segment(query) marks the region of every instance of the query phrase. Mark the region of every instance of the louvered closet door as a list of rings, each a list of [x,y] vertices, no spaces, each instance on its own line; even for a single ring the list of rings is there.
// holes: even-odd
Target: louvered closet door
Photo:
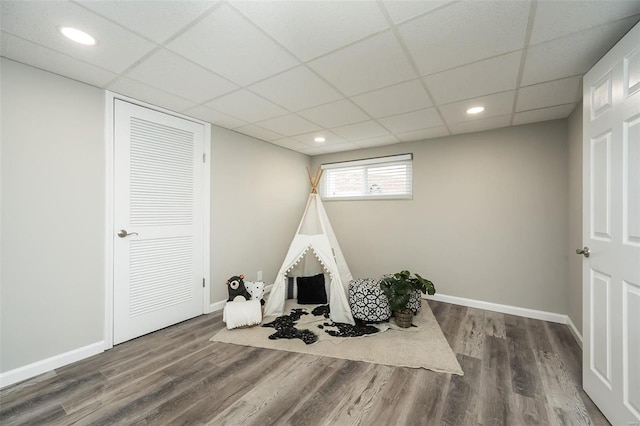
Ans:
[[[116,99],[115,107],[114,246],[114,345],[190,318],[203,313],[203,204],[203,163],[204,129],[203,125]]]

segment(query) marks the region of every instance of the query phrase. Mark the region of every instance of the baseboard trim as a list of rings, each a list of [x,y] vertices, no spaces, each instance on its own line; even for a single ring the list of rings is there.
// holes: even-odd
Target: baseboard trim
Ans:
[[[104,341],[100,341],[77,349],[35,362],[0,374],[0,389],[8,386],[53,370],[103,352],[106,346]]]
[[[567,316],[567,323],[566,323],[570,330],[574,338],[582,350],[583,346],[583,339],[581,334],[569,316]]]
[[[436,294],[437,295],[427,296],[427,298],[438,301],[482,309],[524,317],[564,324],[566,324],[568,319],[567,315],[538,310],[488,302],[448,295]]]
[[[223,309],[227,301],[228,300],[224,300],[216,302],[215,302],[209,305],[209,308],[207,313],[211,313],[219,311]]]

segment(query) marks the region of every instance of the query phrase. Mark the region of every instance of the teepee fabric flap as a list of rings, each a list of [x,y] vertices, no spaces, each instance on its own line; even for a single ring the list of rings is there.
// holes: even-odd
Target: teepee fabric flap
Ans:
[[[329,294],[330,313],[332,321],[353,324],[354,322],[348,302],[348,284],[352,277],[329,221],[318,194],[312,193],[308,199],[307,206],[297,232],[293,239],[282,266],[278,273],[265,307],[265,316],[282,315],[284,311],[286,282],[287,273],[301,260],[308,261],[308,250],[315,256],[322,266],[330,275]]]

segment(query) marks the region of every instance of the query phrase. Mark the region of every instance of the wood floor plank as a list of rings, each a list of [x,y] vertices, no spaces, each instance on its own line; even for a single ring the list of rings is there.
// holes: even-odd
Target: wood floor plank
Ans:
[[[52,370],[29,380],[26,380],[4,388],[0,390],[0,399],[3,403],[7,403],[42,391],[49,386],[52,380],[54,380],[57,374],[54,370]]]
[[[226,368],[208,374],[212,369],[203,370],[203,375],[189,386],[183,387],[178,393],[159,404],[153,409],[131,416],[126,421],[130,423],[157,424],[176,424],[180,418],[187,417],[199,423],[205,423],[209,418],[206,413],[202,413],[200,420],[196,420],[193,413],[198,411],[197,406],[210,400],[213,393],[217,399],[222,399],[222,391],[213,392],[211,391],[222,387],[227,380],[236,381],[240,388],[252,386],[251,377],[233,377],[234,369]],[[265,352],[267,357],[258,351],[255,356],[260,358],[260,366],[269,372],[267,364],[273,362],[287,362],[293,357],[290,353]],[[244,364],[253,362],[256,358],[248,359],[239,361],[241,364],[233,367],[242,369]]]
[[[562,361],[577,387],[582,401],[594,425],[602,426],[608,424],[601,412],[598,408],[588,396],[582,388],[582,352],[579,346],[568,327],[562,324],[546,322],[545,327],[547,330],[549,338],[555,353],[559,354]]]
[[[194,404],[169,423],[173,425],[183,425],[204,424],[219,412],[224,410],[235,403],[239,398],[255,386],[269,379],[275,379],[280,369],[273,366],[279,366],[281,362],[285,362],[290,357],[290,353],[259,348],[251,348],[253,356],[236,360],[207,378],[200,394],[201,398]]]
[[[459,339],[459,343],[457,352],[478,359],[482,358],[485,333],[484,330],[484,326],[485,322],[483,313],[481,310],[473,308],[468,308],[465,316],[461,324],[461,333]]]
[[[89,425],[105,416],[110,412],[128,404],[155,391],[173,379],[165,374],[160,372],[135,381],[124,387],[112,389],[102,397],[95,397],[88,401],[85,401],[71,412],[58,424],[63,425],[73,424],[76,425]]]
[[[98,386],[84,388],[81,396],[74,398],[64,398],[61,402],[66,411],[70,414],[80,410],[95,410],[102,406],[102,401],[107,400],[120,400],[129,393],[122,393],[123,388],[130,388],[146,378],[151,377],[151,383],[156,383],[154,378],[159,376],[168,380],[177,378],[184,371],[207,362],[213,362],[224,363],[223,356],[225,352],[212,351],[210,347],[195,353],[190,354],[185,358],[175,363],[164,366],[163,371],[158,370],[150,372],[142,368],[139,374],[131,374],[125,377],[120,377],[114,380],[107,380]],[[177,370],[181,373],[171,373]],[[234,349],[233,345],[230,349]]]
[[[505,321],[507,336],[509,357],[513,392],[533,398],[541,398],[544,396],[534,353],[531,347],[526,326],[528,322],[523,318],[510,315],[505,315]]]
[[[544,321],[529,318],[525,318],[526,328],[529,338],[530,347],[547,352],[554,352],[554,349],[550,340],[550,337]]]
[[[427,370],[419,370],[414,372],[416,385],[413,391],[412,405],[406,419],[406,426],[422,426],[426,425],[437,424],[442,415],[444,404],[452,375],[448,374],[435,373]]]
[[[511,393],[509,396],[509,402],[511,422],[510,424],[515,425],[546,426],[550,426],[554,424],[549,420],[548,411],[548,407],[546,403],[546,399],[538,399],[515,393]]]
[[[411,369],[405,368],[396,368],[392,373],[387,383],[381,388],[373,402],[371,408],[362,420],[362,425],[381,424],[404,424],[407,416],[410,410],[410,399],[406,397],[408,389],[411,387],[410,383],[411,379]]]
[[[445,336],[453,351],[457,353],[462,343],[462,339],[459,331],[466,314],[468,308],[457,305],[452,305],[446,310],[446,314],[441,319],[437,319]]]
[[[454,426],[467,425],[478,425],[479,403],[481,383],[480,381],[481,371],[481,360],[463,355],[458,353],[457,358],[464,372],[464,376],[452,376],[444,406],[441,421],[442,425],[450,425]]]
[[[479,424],[487,426],[496,426],[513,424],[509,403],[509,397],[512,392],[510,369],[508,355],[508,345],[506,340],[490,336],[485,336],[480,379],[482,386],[486,391],[481,393],[480,398]]]
[[[0,424],[71,425],[105,424],[138,425],[297,425],[466,425],[545,425],[578,423],[608,425],[605,419],[581,388],[581,353],[566,325],[532,320],[428,300],[446,338],[455,350],[465,375],[461,376],[265,349],[210,342],[209,338],[224,326],[220,312],[201,316],[116,346],[111,350],[0,391]]]
[[[87,384],[100,383],[104,383],[106,379],[98,372],[74,377],[69,377],[57,376],[51,379],[48,386],[43,391],[35,393],[27,397],[10,401],[2,401],[0,412],[0,423],[8,422],[20,415],[31,416],[36,412],[49,410],[50,408],[60,406],[60,401],[66,397],[78,397],[82,390]]]
[[[324,365],[322,369],[307,372],[307,376],[313,380],[308,380],[299,387],[283,390],[282,394],[282,398],[278,398],[269,405],[262,408],[258,417],[253,418],[246,424],[259,426],[264,424],[271,425],[290,424],[287,419],[293,415],[305,402],[308,399],[312,397],[319,387],[333,375],[337,369],[344,365],[346,360],[331,358],[325,358],[323,361]]]
[[[496,312],[484,311],[484,325],[483,329],[485,334],[488,336],[496,337],[497,338],[506,339],[506,328],[504,320],[504,314]]]
[[[548,404],[555,418],[557,424],[564,425],[588,425],[592,424],[588,414],[573,380],[560,359],[559,355],[552,353],[539,350],[537,356],[541,372],[541,378],[545,388],[545,393]]]
[[[331,414],[324,418],[320,424],[327,426],[340,425],[366,425],[367,423],[364,419],[373,411],[381,395],[395,370],[393,367],[375,364],[369,364],[368,370],[360,376],[358,380],[351,383],[351,388],[350,393],[343,396],[335,406],[334,410]],[[349,388],[344,391],[349,392]]]
[[[58,403],[53,405],[36,407],[28,412],[28,415],[10,419],[0,422],[3,426],[24,425],[46,425],[55,424],[65,419],[66,413]]]
[[[261,424],[268,420],[263,408],[285,401],[291,403],[298,400],[306,389],[309,382],[316,383],[329,365],[326,361],[333,362],[329,359],[310,355],[289,353],[290,359],[283,361],[284,365],[277,373],[277,380],[266,380],[255,386],[246,393],[237,399],[235,403],[222,410],[211,419],[210,423],[216,425]]]
[[[545,322],[544,325],[551,347],[547,352],[551,352],[559,354],[567,370],[571,375],[574,381],[581,383],[582,377],[582,353],[577,343],[568,328],[562,324]],[[540,347],[539,349],[544,350]]]
[[[363,362],[345,360],[339,367],[333,370],[332,374],[323,381],[319,387],[315,388],[308,398],[307,398],[292,411],[291,415],[287,417],[286,422],[292,424],[313,424],[326,417],[331,414],[334,408],[333,404],[335,400],[335,395],[343,395],[348,387],[349,382],[356,381],[361,374],[367,369],[367,364]]]

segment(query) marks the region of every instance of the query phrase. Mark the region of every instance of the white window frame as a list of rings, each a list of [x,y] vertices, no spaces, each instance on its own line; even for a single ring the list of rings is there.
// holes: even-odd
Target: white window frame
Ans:
[[[397,155],[334,163],[321,164],[323,173],[320,185],[320,194],[323,201],[363,200],[403,200],[412,199],[413,187],[413,154],[403,154]],[[409,183],[409,192],[402,194],[386,194],[372,195],[366,193],[367,183],[367,176],[366,169],[380,166],[388,163],[400,163],[409,164],[407,171],[409,175],[407,179]],[[326,178],[332,169],[347,169],[355,167],[365,167],[365,181],[362,195],[342,196],[331,196],[327,194]]]

